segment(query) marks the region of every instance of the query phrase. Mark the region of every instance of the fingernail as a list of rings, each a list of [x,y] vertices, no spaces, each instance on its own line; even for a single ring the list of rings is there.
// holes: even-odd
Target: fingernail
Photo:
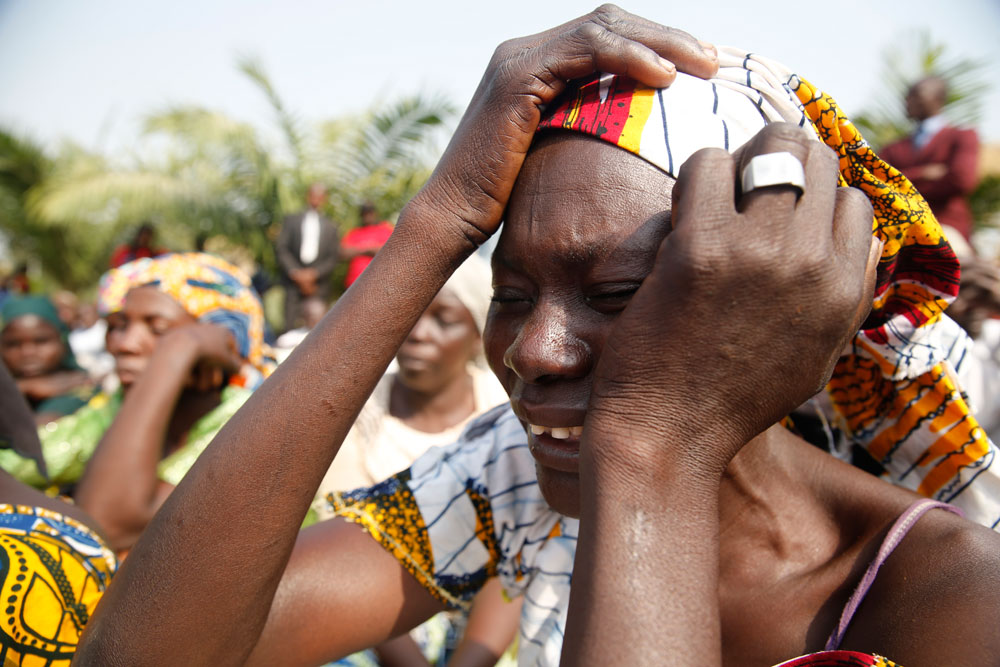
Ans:
[[[665,59],[661,57],[659,59],[661,67],[669,73],[672,74],[676,73],[676,66],[672,62]]]
[[[713,44],[700,40],[698,40],[699,45],[701,46],[704,53],[710,58],[714,60],[718,58],[718,52],[716,48]]]

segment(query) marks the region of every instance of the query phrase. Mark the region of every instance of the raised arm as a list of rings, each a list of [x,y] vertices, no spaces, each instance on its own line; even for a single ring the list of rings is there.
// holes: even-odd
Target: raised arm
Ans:
[[[721,665],[721,642],[718,600],[719,552],[719,484],[726,466],[739,449],[824,386],[843,347],[868,312],[880,248],[871,238],[871,208],[860,191],[836,187],[837,156],[790,124],[769,125],[736,156],[714,148],[697,152],[683,167],[673,192],[674,231],[663,241],[654,268],[619,319],[599,361],[581,448],[581,522],[563,656],[563,664]],[[760,189],[734,200],[738,175],[750,156],[789,150],[805,167],[806,187],[800,199],[789,185]],[[767,243],[747,243],[747,233]]]
[[[199,417],[217,404],[224,369],[230,371],[238,370],[240,359],[235,353],[231,333],[219,325],[198,323],[181,326],[168,332],[158,341],[147,368],[130,389],[111,425],[101,440],[88,465],[75,494],[77,503],[99,522],[106,533],[112,548],[118,551],[133,545],[173,487],[159,480],[157,472],[180,397],[192,383],[200,383],[189,394]],[[190,429],[191,422],[182,425]]]
[[[409,330],[454,269],[496,229],[540,118],[539,106],[548,103],[564,88],[564,81],[601,70],[628,74],[650,85],[666,86],[674,79],[675,67],[656,54],[673,59],[682,69],[707,77],[718,67],[714,54],[688,35],[632,17],[611,6],[544,33],[499,46],[441,162],[422,191],[403,210],[393,235],[359,279],[311,334],[231,419],[163,506],[118,573],[90,625],[76,657],[79,664],[122,665],[144,664],[241,665],[252,649],[267,656],[270,633],[261,638],[264,625],[282,627],[284,603],[268,618],[279,582],[297,579],[303,573],[297,557],[286,572],[301,522],[319,484],[356,415]],[[403,590],[396,598],[351,597],[350,611],[361,618],[415,618],[403,585],[375,573],[365,586]],[[347,568],[352,551],[335,539],[326,552],[327,563],[339,561]],[[309,630],[330,622],[319,614],[303,619]],[[355,627],[347,624],[339,632],[351,633]],[[343,638],[328,637],[326,641],[343,643]],[[317,531],[333,530],[325,523]]]

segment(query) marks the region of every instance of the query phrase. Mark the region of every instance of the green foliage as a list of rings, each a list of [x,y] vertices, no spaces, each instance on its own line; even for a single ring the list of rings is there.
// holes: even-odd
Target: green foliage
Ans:
[[[970,206],[977,226],[987,226],[996,227],[1000,226],[1000,174],[995,173],[984,176],[973,193],[969,197]]]
[[[938,76],[949,82],[949,94],[943,111],[953,124],[963,126],[976,126],[982,118],[982,97],[991,85],[985,77],[986,62],[963,57],[956,57],[946,52],[946,45],[934,41],[928,30],[907,33],[896,38],[882,53],[882,69],[879,79],[882,85],[880,92],[872,97],[869,106],[852,119],[863,136],[877,149],[908,134],[913,128],[905,113],[904,98],[910,86],[917,81],[928,76]]]
[[[455,109],[445,98],[418,94],[382,105],[376,105],[376,109],[351,119],[336,119],[321,125],[315,166],[317,175],[331,190],[331,213],[345,230],[356,225],[359,219],[358,208],[365,200],[373,200],[383,217],[398,212],[426,181],[435,158],[436,140],[447,119],[455,115]]]
[[[49,161],[39,145],[28,139],[0,130],[0,231],[9,243],[10,253],[16,261],[30,260],[31,270],[42,269],[44,282],[54,282],[76,289],[85,287],[93,283],[95,262],[107,261],[101,244],[102,230],[86,223],[53,227],[43,223],[28,203],[53,169],[57,161]]]
[[[282,217],[303,207],[305,190],[314,180],[325,184],[330,194],[328,213],[346,230],[358,223],[357,205],[370,198],[384,217],[396,213],[423,184],[429,174],[440,132],[456,110],[443,98],[417,94],[380,105],[355,117],[330,119],[308,128],[286,105],[258,61],[243,56],[236,66],[270,103],[281,143],[267,143],[257,128],[216,111],[195,106],[172,106],[143,117],[138,154],[106,157],[67,143],[51,160],[35,143],[0,131],[0,230],[8,237],[14,259],[35,259],[51,283],[78,290],[94,286],[114,246],[130,237],[132,229],[144,220],[154,223],[164,244],[175,249],[193,248],[195,237],[214,237],[248,249],[254,261],[267,270],[276,269],[273,244]]]

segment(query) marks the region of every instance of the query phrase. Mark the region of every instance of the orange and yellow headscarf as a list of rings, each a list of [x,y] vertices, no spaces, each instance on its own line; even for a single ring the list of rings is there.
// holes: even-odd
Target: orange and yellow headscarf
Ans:
[[[273,360],[263,341],[264,322],[262,305],[246,274],[235,266],[218,257],[205,253],[192,252],[162,255],[154,258],[144,258],[132,261],[109,271],[101,278],[98,294],[98,310],[104,316],[122,309],[128,290],[143,286],[153,286],[176,300],[186,311],[199,320],[224,326],[233,334],[238,352],[258,373],[243,373],[233,378],[233,383],[254,388],[273,368]]]
[[[969,338],[943,311],[958,293],[960,264],[924,199],[900,172],[879,158],[830,97],[779,63],[733,48],[720,49],[720,73],[706,81],[680,74],[668,89],[651,89],[624,77],[603,74],[581,82],[548,110],[538,129],[563,129],[584,132],[628,150],[676,177],[683,162],[700,148],[717,147],[734,151],[770,122],[784,121],[807,127],[839,156],[840,185],[859,188],[869,197],[874,209],[873,233],[884,242],[871,315],[841,357],[827,388],[835,414],[828,415],[848,437],[842,455],[853,445],[863,446],[895,483],[961,507],[969,518],[995,528],[1000,527],[1000,467],[991,469],[997,450],[974,418],[954,374],[968,359]]]

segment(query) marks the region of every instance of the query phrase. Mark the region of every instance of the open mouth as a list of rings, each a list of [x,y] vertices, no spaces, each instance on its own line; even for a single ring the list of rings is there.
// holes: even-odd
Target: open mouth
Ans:
[[[551,427],[533,424],[528,424],[530,431],[533,435],[540,435],[547,434],[556,439],[561,440],[566,440],[570,438],[578,439],[582,436],[583,426],[563,427]]]
[[[533,457],[539,465],[550,469],[568,473],[579,474],[579,456],[580,438],[583,432],[583,426],[563,427],[553,427],[527,423],[529,449]]]

